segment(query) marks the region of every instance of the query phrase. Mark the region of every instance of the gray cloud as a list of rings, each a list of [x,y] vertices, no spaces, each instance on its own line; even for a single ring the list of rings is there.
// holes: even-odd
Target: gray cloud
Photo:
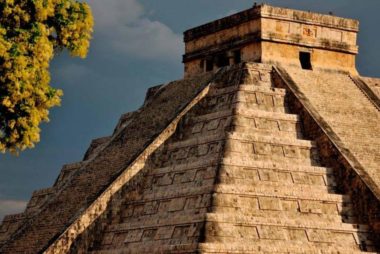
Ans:
[[[60,66],[57,70],[56,78],[60,80],[66,80],[70,79],[79,80],[79,79],[88,77],[90,75],[94,75],[94,72],[89,68],[82,64],[75,63],[71,63],[69,62],[64,65]]]
[[[158,21],[151,20],[147,12],[141,4],[136,0],[117,0],[109,1],[99,0],[89,1],[93,10],[95,18],[95,38],[100,38],[96,45],[97,49],[101,48],[101,50],[117,52],[119,54],[123,54],[128,56],[146,60],[178,61],[183,49],[182,36],[173,32],[168,26]]]
[[[27,202],[26,201],[12,200],[0,200],[0,222],[1,222],[4,216],[7,215],[18,213],[22,212],[25,208],[27,204]]]

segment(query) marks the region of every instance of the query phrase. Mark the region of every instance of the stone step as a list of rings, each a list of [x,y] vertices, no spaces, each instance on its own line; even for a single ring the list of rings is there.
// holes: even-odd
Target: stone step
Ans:
[[[256,161],[252,160],[254,163],[246,165],[240,165],[243,163],[229,163],[223,162],[221,169],[219,172],[220,177],[223,183],[236,183],[240,181],[255,182],[259,181],[278,182],[286,184],[305,184],[336,187],[336,184],[331,170],[325,168],[301,167],[295,167],[292,165],[288,167],[281,168],[268,165],[261,165]]]
[[[267,81],[260,80],[256,80],[254,83],[248,82],[246,82],[240,85],[249,86],[254,86],[265,87],[272,88],[273,86],[273,82],[272,84],[271,80]]]
[[[34,213],[41,209],[44,205],[49,199],[50,197],[54,195],[57,190],[57,187],[48,187],[50,188],[46,188],[34,191],[31,198],[28,203],[26,208],[25,212],[30,213]]]
[[[269,87],[273,87],[274,85],[274,83],[271,77],[271,71],[264,71],[260,69],[261,70],[247,70],[242,81],[243,81],[242,85],[262,86]]]
[[[236,95],[233,99],[233,104],[237,104],[239,106],[259,110],[273,112],[288,112],[285,100],[285,95],[284,91],[279,92],[270,88],[258,87],[250,86],[249,89],[239,89]]]
[[[3,219],[2,220],[3,224],[4,223],[11,221],[13,222],[22,220],[26,219],[26,214],[23,212],[21,212],[21,213],[5,215]],[[3,232],[1,229],[0,232]]]
[[[231,129],[235,132],[255,133],[259,133],[266,136],[281,133],[282,136],[287,135],[293,139],[302,137],[300,129],[298,116],[289,114],[257,110],[253,110],[239,106],[235,113],[232,109],[224,110],[195,117],[191,117],[187,122],[192,125],[190,128],[186,127],[184,129],[183,138],[186,138],[198,136],[206,136],[226,131]]]
[[[335,215],[317,214],[286,211],[258,210],[251,210],[248,212],[235,211],[229,212],[222,209],[218,211],[218,207],[213,207],[216,209],[211,215],[211,221],[231,222],[237,224],[255,223],[257,220],[261,220],[267,223],[271,223],[270,219],[277,218],[281,218],[281,221],[294,221],[299,224],[298,222],[315,222],[311,225],[325,226],[340,225],[343,223],[341,215]],[[142,216],[135,216],[130,213],[130,217],[123,217],[121,222],[111,225],[107,230],[108,232],[157,227],[167,226],[181,224],[188,224],[206,221],[207,206],[200,209],[195,209],[175,210],[179,207],[183,208],[183,203],[176,207],[174,203],[168,211],[164,212],[149,214]],[[344,225],[354,225],[353,228],[357,225],[351,222],[343,222],[351,224],[343,224]],[[141,228],[141,221],[144,221],[144,226]]]
[[[314,176],[306,174],[291,174],[286,176],[282,175],[279,176],[278,174],[271,172],[260,171],[260,178],[256,175],[252,178],[233,177],[227,176],[228,173],[221,175],[218,179],[220,184],[249,185],[255,185],[258,183],[263,182],[270,183],[274,182],[278,183],[282,183],[287,186],[298,185],[307,185],[325,188],[326,191],[331,190],[335,190],[337,184],[330,182],[325,182],[324,177],[322,176]]]
[[[141,221],[145,222],[150,225],[153,225],[155,223],[158,225],[163,225],[172,219],[179,220],[180,217],[186,221],[190,218],[194,218],[196,216],[204,215],[210,210],[210,206],[209,197],[207,201],[201,196],[195,198],[191,197],[192,202],[186,202],[190,200],[188,199],[183,201],[182,199],[166,200],[161,200],[148,203],[142,203],[134,205],[122,206],[120,207],[120,211],[117,211],[118,215],[120,212],[120,217],[116,218],[112,223],[113,225],[127,223],[131,225],[141,225]]]
[[[277,194],[282,193],[281,191],[287,189],[295,189],[299,188],[299,190],[305,190],[327,195],[327,194],[331,194],[338,195],[335,191],[335,185],[329,185],[311,184],[310,182],[306,182],[302,181],[294,183],[295,182],[286,183],[279,181],[263,181],[251,179],[245,179],[222,177],[218,180],[218,187],[229,186],[228,188],[234,189],[234,188],[248,191],[250,190],[255,191],[256,188],[260,189],[266,187],[275,189]]]
[[[234,114],[232,108],[227,110],[223,110],[211,113],[207,113],[203,115],[199,115],[191,116],[191,115],[184,121],[185,125],[181,134],[182,135],[181,139],[185,139],[192,138],[199,136],[205,136],[214,135],[219,133],[223,133],[230,128],[232,119]]]
[[[249,197],[266,197],[279,198],[299,200],[322,201],[329,202],[350,202],[350,199],[348,195],[342,195],[330,193],[325,189],[317,188],[315,186],[305,185],[285,185],[281,183],[271,182],[273,183],[268,182],[262,183],[259,182],[255,185],[245,185],[223,184],[218,184],[215,188],[216,193],[228,194],[232,194]]]
[[[169,174],[174,175],[178,173],[186,173],[186,172],[195,170],[200,169],[205,169],[209,167],[214,167],[218,165],[219,165],[219,158],[215,157],[212,158],[208,160],[199,160],[192,163],[181,164],[173,165],[165,167],[157,168],[150,170],[147,174],[148,178],[150,176],[161,176],[165,174]]]
[[[321,200],[312,199],[309,197],[296,197],[267,195],[267,193],[257,195],[248,195],[245,193],[239,194],[217,193],[213,195],[213,200],[212,204],[215,210],[226,211],[234,211],[244,213],[258,212],[259,210],[268,211],[317,214],[320,215],[338,215],[344,218],[345,220],[350,221],[353,215],[353,208],[350,200],[343,196],[341,200],[326,200],[327,197]]]
[[[10,239],[10,238],[19,228],[21,226],[27,221],[29,213],[28,215],[24,212],[22,213],[7,215],[3,216],[5,217],[0,222],[0,246],[4,243]]]
[[[353,216],[344,216],[340,215],[336,204],[330,203],[330,207],[326,206],[327,209],[323,210],[319,208],[318,213],[305,211],[301,211],[293,208],[293,210],[273,210],[277,208],[273,206],[270,199],[267,203],[265,202],[257,203],[252,206],[245,205],[237,207],[235,204],[235,207],[229,204],[223,205],[223,201],[218,201],[217,204],[210,210],[214,213],[223,214],[233,214],[238,217],[243,216],[250,216],[264,218],[276,218],[310,220],[322,221],[334,223],[341,223],[341,222],[354,224],[357,222]],[[282,207],[278,207],[278,209],[285,209]],[[289,209],[289,207],[285,208]]]
[[[300,140],[288,137],[276,136],[266,136],[259,133],[246,134],[242,133],[230,133],[227,137],[225,152],[225,157],[234,157],[239,160],[244,160],[247,156],[257,160],[270,161],[281,163],[285,162],[304,165],[319,165],[320,163],[318,152],[314,142],[305,140]]]
[[[253,141],[259,142],[262,143],[267,143],[279,145],[284,145],[301,147],[310,148],[315,148],[316,144],[314,141],[297,139],[279,136],[271,135],[273,136],[264,136],[258,133],[240,133],[234,132],[228,134],[227,138],[235,140],[246,141],[246,142]]]
[[[28,204],[28,206],[30,206],[33,200],[31,199],[35,198],[38,199],[42,199],[53,194],[56,190],[56,188],[54,187],[47,187],[49,188],[45,188],[33,191],[32,197]]]
[[[207,213],[207,222],[212,222],[224,224],[227,226],[229,225],[233,225],[237,227],[247,226],[247,227],[260,225],[263,226],[267,226],[293,228],[309,229],[322,230],[329,230],[343,232],[356,232],[369,233],[369,226],[362,224],[353,224],[341,222],[335,222],[323,220],[311,220],[307,218],[298,217],[294,218],[286,217],[277,217],[264,216],[246,215],[230,213]]]
[[[280,112],[270,112],[262,110],[253,109],[243,104],[235,104],[229,109],[221,110],[216,112],[208,113],[202,115],[198,115],[190,116],[192,123],[196,123],[209,121],[217,119],[224,118],[235,115],[242,117],[251,118],[259,118],[275,120],[288,121],[286,122],[296,123],[300,121],[299,116],[295,114],[291,114]],[[251,123],[246,123],[247,125]]]
[[[213,215],[209,214],[207,219],[206,228],[207,242],[213,242],[222,239],[230,238],[228,242],[241,241],[254,241],[258,239],[263,239],[274,240],[290,244],[294,240],[306,243],[312,242],[317,243],[330,243],[331,245],[344,243],[344,246],[356,247],[362,244],[366,246],[374,245],[370,239],[370,233],[367,227],[361,226],[357,228],[349,224],[342,224],[316,223],[312,221],[290,220],[284,220],[280,218],[273,219],[271,218],[249,218],[247,221],[240,217],[234,220],[233,216],[219,215]]]
[[[225,88],[211,89],[208,95],[198,106],[202,108],[204,113],[209,113],[218,111],[231,109],[237,105],[244,106],[248,108],[261,110],[265,111],[280,112],[286,112],[288,111],[285,104],[285,97],[286,91],[282,89],[273,88],[256,86],[244,85],[239,86],[232,86]]]
[[[232,127],[233,132],[240,133],[259,133],[264,136],[285,136],[292,139],[298,139],[303,137],[301,130],[300,123],[297,115],[292,115],[283,113],[262,111],[260,110],[252,110],[248,109],[246,115],[242,109],[242,113],[237,113],[234,117],[232,121]],[[252,114],[249,112],[252,111]]]
[[[250,108],[243,104],[235,104],[233,108],[234,110],[234,114],[241,117],[252,118],[261,118],[275,120],[288,121],[286,122],[296,123],[300,121],[300,117],[298,115],[281,112],[274,112],[255,109]]]
[[[235,158],[231,157],[227,157],[222,159],[222,165],[230,166],[243,167],[247,169],[262,169],[271,170],[284,171],[299,172],[322,175],[326,174],[329,175],[333,174],[333,169],[319,166],[315,166],[299,165],[292,163],[279,163],[267,161],[260,161],[256,160],[251,157],[245,157],[241,161],[241,157]]]
[[[291,146],[286,146],[276,145],[256,142],[255,144],[251,144],[242,142],[233,141],[229,143],[227,141],[226,151],[225,155],[227,159],[241,160],[243,161],[251,159],[271,163],[282,164],[288,164],[293,163],[299,166],[320,166],[321,162],[319,156],[315,148],[310,148]],[[233,147],[229,146],[232,142]]]
[[[286,89],[282,88],[270,87],[265,87],[257,86],[253,84],[240,84],[238,88],[239,91],[256,92],[260,92],[270,94],[276,94],[285,96],[286,94]]]
[[[211,205],[211,193],[192,195],[184,195],[172,197],[163,197],[153,200],[131,201],[121,205],[115,209],[115,213],[117,214],[116,223],[124,222],[136,219],[144,221],[146,219],[156,219],[158,220],[172,216],[174,217],[179,216],[186,216],[190,217],[195,214],[205,213],[207,209],[209,209]]]
[[[204,122],[217,119],[229,117],[233,115],[234,115],[234,109],[232,108],[230,109],[228,109],[210,113],[208,113],[201,115],[197,114],[193,116],[190,116],[191,122],[194,123]]]
[[[113,136],[106,136],[108,137],[103,137],[95,139],[92,140],[89,147],[86,152],[84,156],[83,161],[91,160],[92,159],[97,156],[102,149],[111,141],[112,137]]]
[[[274,112],[262,110],[254,109],[248,107],[247,108],[245,104],[235,104],[233,108],[234,110],[234,114],[241,116],[252,118],[260,118],[273,119],[294,122],[294,123],[300,121],[300,117],[296,114],[293,114],[281,112]]]
[[[214,179],[207,179],[203,180],[196,180],[192,182],[171,184],[169,185],[155,186],[149,189],[145,189],[141,199],[133,202],[141,202],[142,199],[147,202],[150,201],[178,198],[190,197],[205,194],[210,194],[214,187]]]
[[[233,93],[240,91],[255,92],[259,92],[269,94],[273,94],[283,96],[287,95],[286,94],[286,89],[280,88],[266,87],[258,86],[251,84],[240,84],[242,85],[237,85],[220,88],[211,88],[209,93],[207,96],[213,97],[214,96],[218,96]]]
[[[108,248],[104,245],[104,249],[91,251],[87,253],[94,254],[131,254],[160,253],[171,254],[169,253],[177,254],[182,253],[180,254],[189,253],[197,253],[198,243],[188,244],[184,244],[179,240],[175,243],[176,241],[172,239],[166,239],[168,240],[150,241],[144,241],[144,244],[141,244],[141,242],[133,243],[128,243],[127,247],[117,247],[115,248],[109,247],[111,249],[105,249]],[[195,243],[196,239],[193,240]]]
[[[250,226],[234,227],[230,225],[224,225],[221,227],[231,227],[223,229],[214,223],[206,224],[206,227],[211,229],[206,229],[206,242],[215,243],[224,243],[226,242],[243,244],[244,242],[255,243],[259,244],[265,242],[269,245],[268,241],[278,242],[278,246],[294,246],[305,244],[312,243],[321,250],[325,246],[343,247],[347,250],[360,250],[360,246],[364,246],[370,250],[373,248],[373,244],[369,239],[369,234],[365,233],[333,231],[329,230],[319,230],[295,228],[283,228],[267,226]],[[357,243],[356,239],[357,239],[361,242]],[[365,239],[362,241],[359,239]]]
[[[167,245],[179,245],[196,243],[198,240],[202,230],[204,227],[204,217],[198,220],[186,218],[182,218],[180,222],[175,223],[169,220],[163,221],[159,223],[151,223],[149,227],[146,227],[144,222],[144,227],[138,227],[141,226],[141,222],[137,225],[133,226],[128,223],[125,223],[111,226],[106,229],[103,236],[100,249],[112,249],[137,250],[133,247],[141,248],[143,246],[147,247],[151,244],[157,244],[158,248],[164,248],[169,246]],[[152,252],[156,253],[158,252],[154,251]]]
[[[248,182],[264,181],[273,182],[281,182],[285,184],[305,184],[336,187],[336,184],[332,170],[328,168],[320,167],[304,166],[299,164],[297,165],[277,163],[270,161],[259,161],[251,156],[237,156],[237,158],[231,156],[223,159],[222,166],[219,174],[221,178],[226,184],[229,180],[232,184],[244,180]]]
[[[175,141],[166,145],[159,150],[151,156],[150,160],[155,167],[167,167],[175,165],[186,164],[191,163],[195,163],[199,161],[208,161],[213,160],[220,157],[225,141],[224,140],[223,135],[217,134],[203,137],[188,139],[184,141]]]
[[[190,138],[186,140],[184,140],[172,142],[167,145],[167,149],[170,150],[195,146],[198,146],[211,143],[219,142],[224,140],[226,135],[223,133],[218,133],[216,134],[212,134],[212,135]]]
[[[187,213],[183,213],[174,215],[166,214],[166,216],[154,216],[142,218],[131,219],[126,220],[124,223],[114,224],[111,225],[106,228],[105,232],[114,232],[112,233],[126,232],[132,230],[140,230],[163,227],[175,227],[181,225],[189,225],[197,223],[203,223],[206,219],[206,213],[195,213],[191,215]],[[140,223],[142,219],[144,223]]]
[[[71,174],[75,173],[75,171],[80,170],[82,166],[84,166],[86,162],[84,161],[79,161],[81,162],[76,162],[64,165],[62,168],[60,173],[54,184],[54,187],[60,188],[69,178]]]
[[[229,253],[233,254],[252,253],[267,253],[265,254],[275,253],[290,254],[288,253],[303,254],[363,254],[365,253],[370,254],[374,254],[378,252],[372,252],[362,251],[357,247],[349,247],[344,245],[344,243],[335,245],[319,243],[308,243],[298,242],[292,241],[291,243],[287,243],[270,240],[258,240],[247,242],[248,241],[236,242],[231,242],[232,239],[226,238],[227,243],[201,243],[199,247],[199,251],[205,254],[218,253]]]
[[[309,147],[310,148],[315,146],[313,141],[304,140],[287,137],[281,137],[270,135],[262,135],[262,133],[255,133],[249,134],[233,132],[228,135],[228,138],[239,140],[250,141],[255,141],[263,143],[283,144],[295,146]],[[172,149],[189,146],[211,142],[221,140],[225,138],[225,134],[222,132],[205,136],[190,138],[186,140],[177,141],[172,143],[168,144],[168,150]],[[289,121],[297,122],[297,116],[293,115],[281,114],[283,119],[288,118]],[[218,125],[218,121],[216,125],[215,123],[213,127],[209,129],[215,129]],[[223,111],[223,114],[229,114],[229,110],[225,110],[227,111]],[[208,114],[211,115],[217,116],[219,114],[213,113]],[[197,129],[201,129],[198,126]],[[256,114],[261,114],[260,112]]]

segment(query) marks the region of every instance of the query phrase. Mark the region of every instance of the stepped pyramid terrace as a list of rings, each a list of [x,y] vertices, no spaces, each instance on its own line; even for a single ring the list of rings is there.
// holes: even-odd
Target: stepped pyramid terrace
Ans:
[[[0,227],[0,253],[86,253],[97,254],[122,253],[380,253],[380,79],[361,77],[355,67],[359,21],[327,15],[275,7],[264,4],[189,30],[185,32],[184,79],[153,87],[148,90],[144,104],[136,111],[122,115],[113,133],[109,136],[93,140],[82,161],[63,166],[60,174],[52,187],[35,191],[23,213],[5,217]]]

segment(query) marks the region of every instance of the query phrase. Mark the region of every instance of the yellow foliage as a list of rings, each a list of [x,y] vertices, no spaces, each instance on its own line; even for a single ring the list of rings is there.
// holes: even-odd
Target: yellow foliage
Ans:
[[[74,0],[3,0],[0,4],[0,151],[16,153],[27,148],[32,148],[40,140],[40,125],[42,121],[48,121],[49,109],[60,104],[60,99],[63,94],[62,90],[51,88],[50,81],[49,64],[54,55],[55,51],[67,48],[73,56],[85,57],[88,51],[93,27],[93,19],[90,7],[85,3]]]

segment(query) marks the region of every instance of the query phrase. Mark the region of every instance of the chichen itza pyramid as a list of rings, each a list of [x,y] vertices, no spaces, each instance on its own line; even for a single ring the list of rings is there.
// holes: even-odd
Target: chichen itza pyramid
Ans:
[[[264,4],[186,31],[184,37],[186,48],[183,60],[185,67],[185,79],[150,88],[143,106],[136,111],[123,115],[111,136],[94,140],[85,155],[83,161],[63,166],[61,173],[51,188],[35,191],[25,211],[21,214],[6,216],[0,228],[0,253],[233,253],[380,253],[380,79],[361,77],[356,69],[358,21],[334,16],[280,8]]]

